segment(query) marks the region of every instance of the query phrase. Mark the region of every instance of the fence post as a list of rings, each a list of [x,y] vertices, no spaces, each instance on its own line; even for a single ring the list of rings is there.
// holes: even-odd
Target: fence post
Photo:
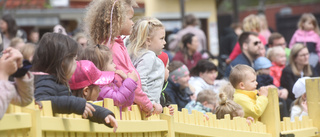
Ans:
[[[30,130],[29,137],[42,137],[41,119],[41,115],[40,110],[36,109],[26,108],[22,108],[22,112],[30,113],[31,115],[32,125]]]
[[[278,93],[276,88],[269,88],[268,93],[268,104],[265,111],[264,112],[261,117],[261,122],[265,124],[267,128],[267,133],[273,134],[272,135],[272,137],[279,137],[280,135],[281,130],[280,125],[280,117],[279,106]]]
[[[308,112],[309,118],[313,120],[313,126],[317,127],[319,131],[320,129],[320,121],[319,117],[320,109],[320,79],[318,78],[312,78],[310,79],[306,79],[306,88],[307,98]],[[317,136],[320,137],[319,133],[318,132]]]

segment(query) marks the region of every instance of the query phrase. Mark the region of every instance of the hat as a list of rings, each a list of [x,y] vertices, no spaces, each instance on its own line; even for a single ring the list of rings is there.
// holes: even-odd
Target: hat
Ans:
[[[305,80],[311,77],[301,77],[303,78],[299,78],[295,83],[293,87],[292,91],[295,96],[295,98],[297,98],[301,96],[305,93],[306,93],[306,91]]]
[[[167,66],[168,60],[169,59],[167,53],[163,52],[159,55],[158,54],[158,58],[160,58],[164,64],[165,68]]]
[[[265,57],[261,57],[257,58],[254,62],[254,69],[257,70],[268,68],[270,68],[272,65],[271,61]]]
[[[60,25],[56,25],[55,27],[54,25],[53,32],[56,33],[60,33],[64,35],[67,35],[66,31],[64,27]]]
[[[91,61],[87,60],[81,60],[76,62],[77,63],[77,67],[74,73],[69,81],[69,85],[71,90],[74,90],[81,89],[88,86],[93,85],[100,85],[98,86],[106,85],[112,82],[114,78],[114,72],[108,71],[100,71]]]

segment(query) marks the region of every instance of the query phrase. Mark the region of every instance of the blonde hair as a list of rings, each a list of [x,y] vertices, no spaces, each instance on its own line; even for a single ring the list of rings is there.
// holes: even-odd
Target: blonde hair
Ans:
[[[77,33],[73,38],[77,43],[78,41],[78,40],[82,38],[86,38],[85,34],[80,32],[81,33]]]
[[[17,44],[20,43],[24,43],[23,39],[19,37],[16,37],[12,39],[10,45],[8,46],[15,48],[16,48]]]
[[[94,63],[94,64],[98,69],[102,71],[106,71],[107,67],[107,63],[110,59],[112,55],[111,51],[105,46],[95,45],[97,46],[89,46],[82,50],[81,54],[78,56],[78,60],[89,60]]]
[[[121,26],[126,18],[128,9],[126,6],[131,6],[129,7],[137,6],[135,0],[119,0],[115,2],[117,0],[93,0],[89,5],[87,8],[87,11],[84,17],[84,29],[88,36],[89,36],[89,43],[93,45],[105,43],[111,34],[111,43],[114,42],[114,38],[120,35],[121,27]],[[112,21],[112,32],[110,32],[111,30],[110,31],[111,19]],[[114,1],[115,3],[113,11],[111,11]],[[111,17],[111,12],[113,12],[112,16],[112,20]]]
[[[148,17],[143,17],[137,21],[133,27],[132,33],[130,36],[130,42],[128,50],[129,54],[135,56],[139,56],[138,53],[140,50],[149,48],[148,47],[148,45],[146,45],[148,38],[152,38],[157,29],[162,28],[164,28],[163,24],[157,19],[156,18]]]
[[[34,55],[36,47],[36,45],[32,43],[26,43],[25,46],[24,46],[20,49],[21,53],[23,56],[23,58],[28,60],[31,62],[30,57],[32,57]]]
[[[268,30],[268,24],[265,14],[258,14],[257,16],[260,21],[261,30]]]
[[[269,48],[267,52],[267,58],[272,62],[274,62],[275,57],[279,55],[281,52],[284,53],[285,53],[285,50],[282,48],[284,47],[278,46],[270,48]]]
[[[310,13],[304,13],[299,20],[298,24],[298,28],[302,30],[304,30],[303,25],[308,19],[311,19],[312,23],[314,27],[314,31],[318,34],[320,35],[320,33],[318,23],[314,15]]]
[[[259,33],[261,30],[260,22],[259,18],[255,15],[253,14],[251,14],[249,15],[243,19],[243,30],[246,31],[253,32],[251,31],[255,30]]]
[[[256,75],[256,74],[255,70],[251,67],[247,65],[239,64],[232,68],[232,69],[230,73],[229,80],[233,87],[236,88],[239,83],[244,81],[246,78],[248,73],[252,73],[252,74]]]
[[[289,59],[289,63],[291,67],[292,71],[295,74],[293,75],[299,76],[301,75],[297,68],[295,61],[296,57],[297,59],[298,54],[302,49],[307,48],[306,46],[300,43],[295,43],[297,44],[294,44],[291,50]],[[312,72],[311,67],[309,64],[303,67],[303,70],[302,70],[305,76],[312,76]]]
[[[220,100],[220,104],[219,105],[216,109],[216,115],[217,119],[223,119],[226,114],[230,114],[230,118],[233,119],[233,117],[241,116],[240,114],[241,110],[243,114],[244,113],[242,107],[240,105],[229,99],[227,99],[227,97],[224,92],[221,92],[219,95]]]
[[[229,81],[228,83],[222,86],[219,90],[219,91],[224,93],[226,95],[227,99],[233,100],[233,97],[235,90],[231,83]]]
[[[210,90],[204,90],[198,93],[196,101],[202,103],[206,101],[209,103],[207,104],[212,104],[216,105],[217,99],[217,94],[213,92],[215,91]]]

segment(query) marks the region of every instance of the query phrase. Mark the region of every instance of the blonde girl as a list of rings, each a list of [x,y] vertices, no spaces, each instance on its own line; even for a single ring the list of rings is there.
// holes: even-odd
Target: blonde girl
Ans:
[[[295,43],[301,43],[307,47],[310,54],[309,60],[312,67],[314,67],[318,64],[320,55],[320,39],[319,35],[320,33],[318,23],[316,19],[313,14],[309,13],[306,13],[302,15],[298,23],[298,30],[296,30],[290,41],[289,48],[291,49]]]
[[[270,74],[273,78],[273,84],[278,87],[280,86],[280,80],[282,73],[282,71],[285,67],[287,61],[286,60],[286,54],[284,48],[280,46],[276,46],[276,47],[269,48],[267,54],[267,58],[272,62],[272,66],[270,68]]]
[[[161,22],[155,18],[145,17],[136,22],[136,24],[134,25],[132,33],[130,37],[129,52],[132,62],[135,67],[140,74],[142,89],[148,96],[154,107],[157,114],[162,112],[162,107],[160,104],[160,93],[161,93],[164,81],[164,77],[165,71],[163,62],[156,56],[161,54],[163,48],[166,43],[165,40],[165,29]]]
[[[112,53],[113,61],[116,66],[116,70],[121,70],[127,74],[130,72],[134,71],[139,78],[137,82],[138,85],[135,91],[134,103],[138,104],[142,110],[148,114],[151,114],[153,107],[153,105],[149,99],[148,100],[147,94],[142,91],[141,86],[141,81],[139,75],[134,66],[133,66],[126,48],[120,35],[130,35],[133,24],[132,18],[134,14],[133,6],[137,5],[134,0],[93,0],[89,5],[87,9],[88,10],[85,16],[85,22],[84,28],[89,37],[89,41],[90,45],[94,45],[98,44],[107,46]],[[122,81],[124,80],[120,75],[116,75],[115,78],[116,81]],[[121,88],[122,82],[118,82],[117,86]]]

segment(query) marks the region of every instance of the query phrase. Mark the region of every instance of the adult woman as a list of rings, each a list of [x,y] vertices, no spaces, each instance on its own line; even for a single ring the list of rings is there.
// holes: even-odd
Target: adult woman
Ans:
[[[200,53],[196,51],[199,45],[198,39],[195,35],[191,33],[188,33],[182,37],[182,43],[183,45],[182,50],[178,51],[175,55],[173,59],[173,60],[180,61],[185,64],[188,68],[190,70],[195,66],[200,59],[202,59],[202,57]]]
[[[27,38],[26,33],[23,31],[18,29],[18,27],[15,20],[10,14],[3,15],[0,21],[0,26],[1,32],[3,35],[3,49],[9,47],[12,38],[13,39],[14,37],[18,37],[22,38],[26,43]]]
[[[215,85],[216,83],[217,71],[217,67],[211,62],[207,60],[200,60],[197,64],[191,71],[191,77],[189,81],[189,85],[191,85],[195,90],[195,96],[200,92],[204,90],[211,90],[218,94],[219,93],[217,85]]]
[[[292,94],[292,89],[294,84],[299,78],[309,76],[309,77],[313,77],[318,76],[318,75],[309,64],[309,52],[306,46],[302,45],[304,44],[296,43],[291,50],[289,62],[289,66],[288,64],[282,71],[282,73],[280,81],[280,85],[288,90],[289,94],[288,98],[289,98],[292,100],[296,99],[295,98],[293,92]]]

